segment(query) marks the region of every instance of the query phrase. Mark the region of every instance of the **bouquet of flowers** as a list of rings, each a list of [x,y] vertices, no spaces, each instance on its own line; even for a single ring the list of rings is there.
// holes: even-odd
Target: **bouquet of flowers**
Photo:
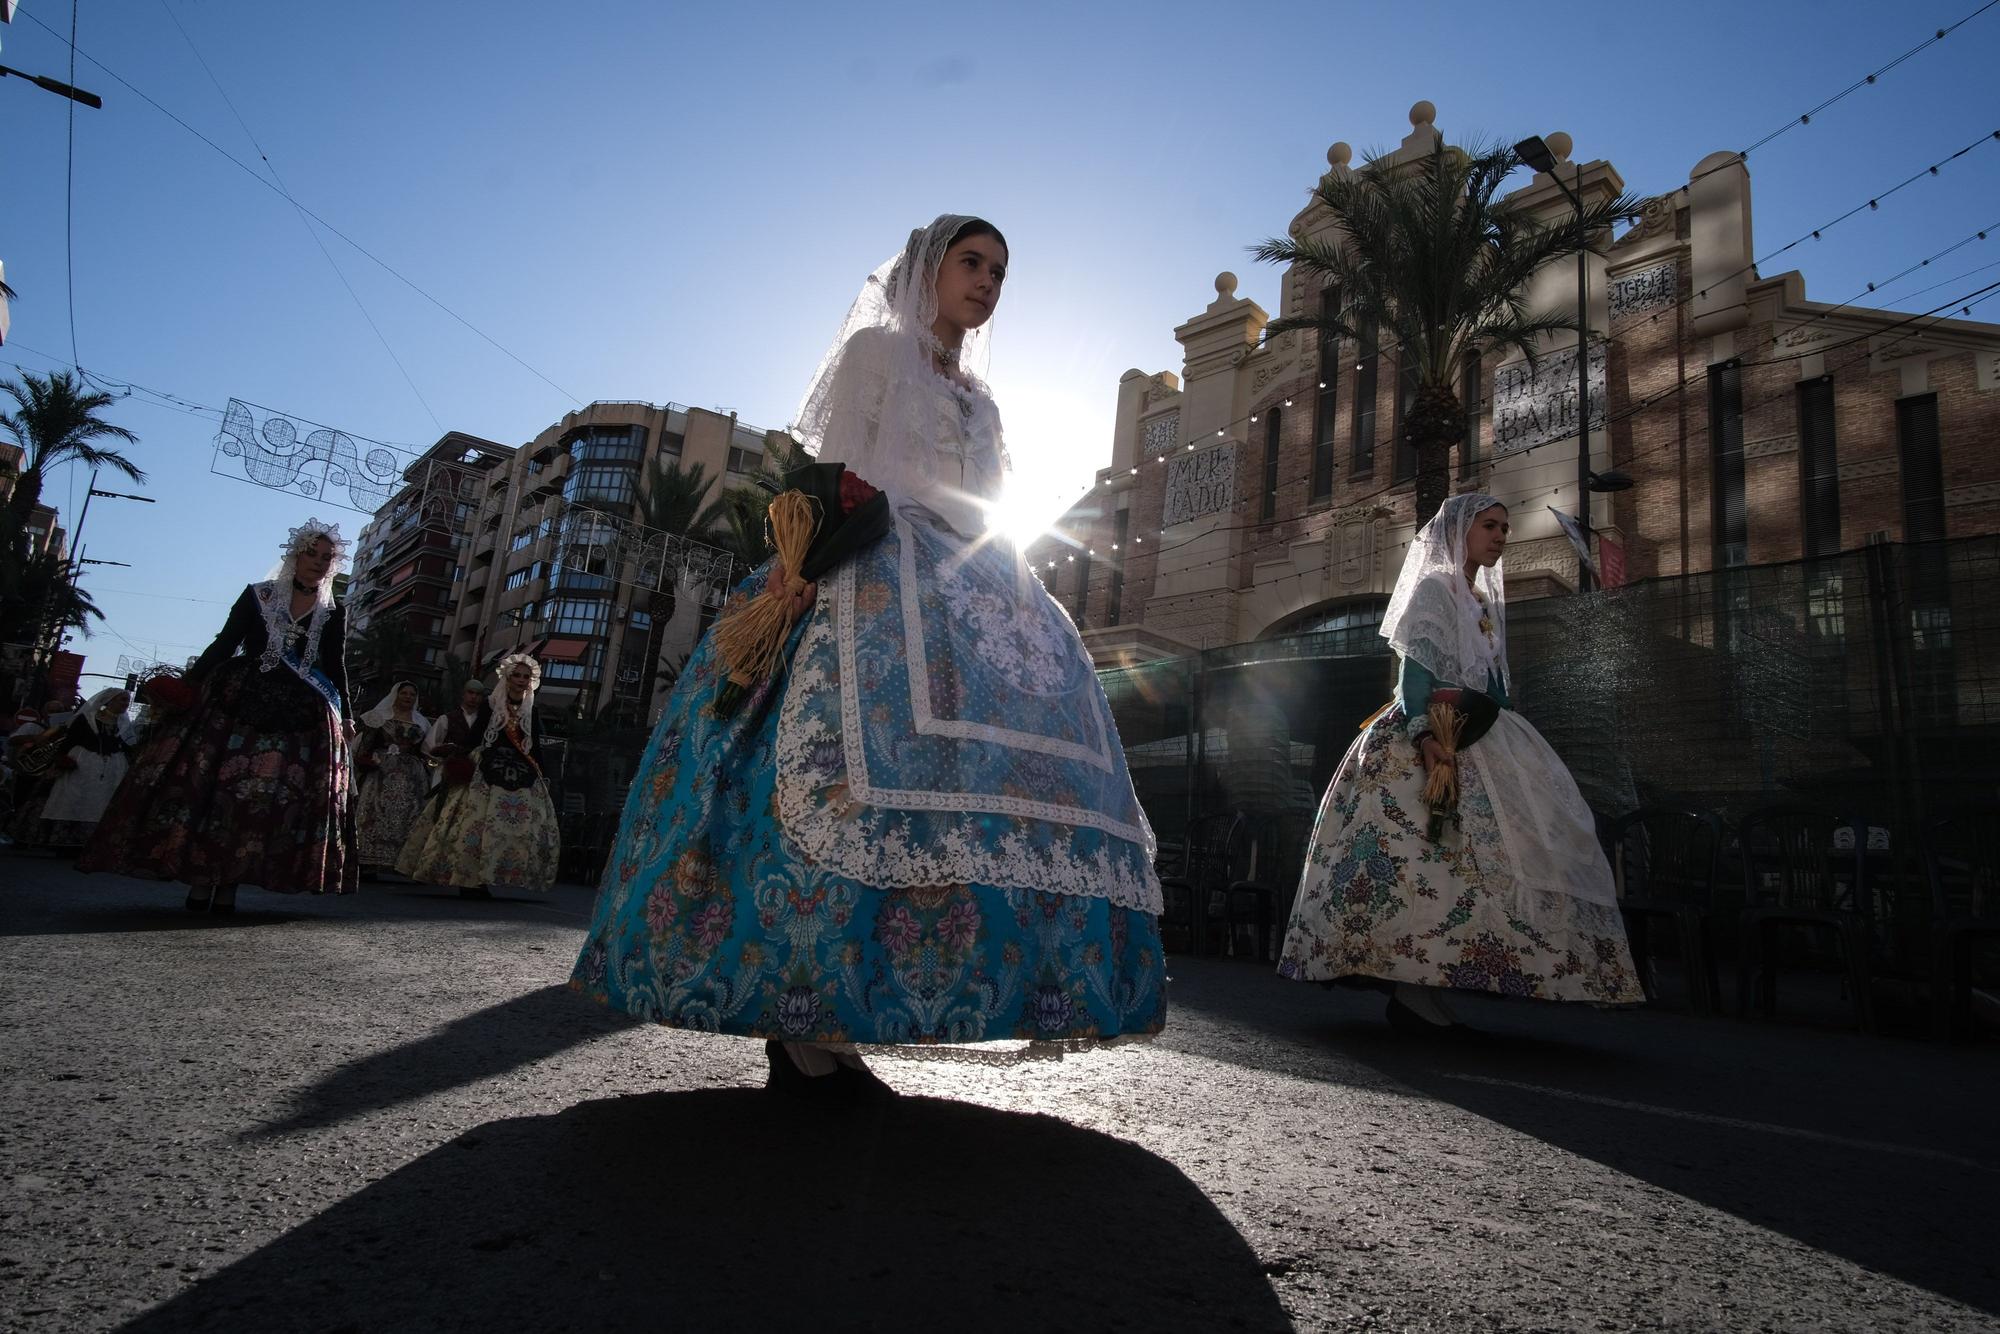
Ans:
[[[771,501],[766,516],[767,540],[777,553],[762,592],[730,608],[715,624],[716,648],[728,671],[714,707],[720,716],[732,716],[755,687],[772,675],[794,622],[813,604],[818,580],[888,532],[891,520],[887,496],[838,463],[813,463],[787,472],[784,490]]]
[[[1434,842],[1442,840],[1446,820],[1457,826],[1459,797],[1458,754],[1482,737],[1498,718],[1499,706],[1490,696],[1478,691],[1453,687],[1439,687],[1432,691],[1427,712],[1429,735],[1438,742],[1444,757],[1430,768],[1421,797],[1431,811],[1426,836]]]
[[[197,698],[197,689],[186,680],[182,672],[165,664],[155,664],[139,674],[136,693],[140,701],[153,710],[164,713],[176,713],[185,712],[192,708]]]

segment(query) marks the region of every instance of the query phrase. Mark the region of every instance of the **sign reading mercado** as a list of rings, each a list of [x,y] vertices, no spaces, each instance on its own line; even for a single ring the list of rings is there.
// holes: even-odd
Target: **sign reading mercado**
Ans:
[[[1494,453],[1502,455],[1577,435],[1577,367],[1574,347],[1542,356],[1538,368],[1531,373],[1525,359],[1506,363],[1495,371],[1493,402]],[[1588,366],[1590,427],[1601,430],[1604,420],[1607,344],[1601,340],[1590,344]]]

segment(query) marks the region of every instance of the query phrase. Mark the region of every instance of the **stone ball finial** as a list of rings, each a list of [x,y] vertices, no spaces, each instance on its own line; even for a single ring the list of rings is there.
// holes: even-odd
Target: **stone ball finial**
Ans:
[[[1218,299],[1226,301],[1234,298],[1238,285],[1238,278],[1233,272],[1224,271],[1215,276],[1214,285]]]
[[[1569,162],[1573,149],[1573,139],[1565,132],[1557,131],[1547,136],[1545,142],[1551,153],[1558,162]]]
[[[1327,160],[1330,168],[1337,170],[1348,166],[1351,161],[1353,151],[1350,145],[1343,141],[1337,141],[1329,149],[1327,153]]]
[[[1420,100],[1412,106],[1408,115],[1413,128],[1420,128],[1427,125],[1433,125],[1437,114],[1435,105],[1427,100]]]

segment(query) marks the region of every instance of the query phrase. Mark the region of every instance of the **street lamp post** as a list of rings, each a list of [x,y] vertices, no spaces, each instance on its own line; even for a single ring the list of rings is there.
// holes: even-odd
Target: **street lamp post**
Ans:
[[[1582,186],[1582,164],[1576,164],[1577,187],[1574,191],[1556,175],[1557,162],[1554,153],[1540,136],[1532,136],[1514,145],[1516,154],[1535,171],[1546,173],[1573,205],[1579,230],[1578,267],[1578,344],[1576,353],[1578,384],[1578,519],[1587,543],[1592,530],[1591,501],[1592,478],[1589,449],[1588,292],[1588,250],[1581,235],[1585,209],[1580,194]],[[1578,592],[1590,590],[1591,578],[1588,560],[1579,561]]]
[[[79,512],[76,528],[71,538],[76,557],[70,561],[70,587],[75,591],[84,564],[123,564],[118,562],[88,561],[83,558],[82,536],[92,497],[118,498],[145,503],[155,503],[151,497],[100,490],[95,486],[99,471],[93,469],[84,504]],[[46,645],[46,653],[40,653],[41,666],[33,675],[37,688],[45,685],[47,671],[66,638],[66,627],[55,623],[55,590],[52,586],[43,614],[44,626],[37,631],[37,646]]]
[[[27,80],[48,91],[94,109],[102,109],[103,102],[98,95],[45,76],[31,74],[20,70],[0,65],[0,78],[11,76]]]

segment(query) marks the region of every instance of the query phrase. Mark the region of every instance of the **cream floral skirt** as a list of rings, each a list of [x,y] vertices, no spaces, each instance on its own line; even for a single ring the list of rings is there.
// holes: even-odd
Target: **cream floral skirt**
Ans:
[[[1509,709],[1459,760],[1461,791],[1457,820],[1447,821],[1437,842],[1428,838],[1429,809],[1420,799],[1425,775],[1399,705],[1380,715],[1349,749],[1321,804],[1281,955],[1280,975],[1305,982],[1360,977],[1548,1000],[1636,1004],[1643,996],[1590,811],[1561,761],[1532,727]]]

